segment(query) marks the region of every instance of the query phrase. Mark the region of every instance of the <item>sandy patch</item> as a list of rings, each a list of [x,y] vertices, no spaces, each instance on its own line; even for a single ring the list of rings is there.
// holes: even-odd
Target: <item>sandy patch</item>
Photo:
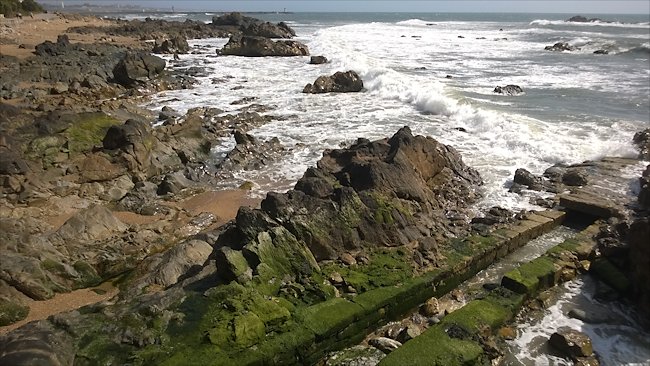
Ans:
[[[42,301],[29,300],[28,304],[31,309],[26,319],[4,327],[0,327],[0,334],[4,334],[23,325],[33,321],[45,319],[52,315],[67,311],[78,309],[84,306],[111,299],[118,293],[118,289],[108,282],[94,288],[89,288],[77,290],[69,293],[57,294],[51,299]],[[99,293],[93,291],[97,289]]]
[[[221,225],[235,218],[238,210],[240,206],[258,207],[261,200],[257,198],[250,198],[247,191],[243,190],[224,190],[220,191],[211,191],[198,194],[179,203],[180,208],[187,210],[193,217],[203,212],[208,212],[214,214],[218,219],[217,225]]]
[[[57,36],[64,33],[68,34],[69,38],[72,43],[93,43],[102,41],[107,42],[105,34],[98,33],[86,34],[66,33],[67,28],[82,26],[106,26],[111,25],[114,21],[92,17],[83,17],[78,20],[71,20],[62,18],[54,14],[36,14],[34,18],[26,17],[22,19],[0,19],[0,54],[14,56],[23,59],[32,55],[36,45],[48,40],[54,42],[57,40]],[[109,41],[114,44],[136,45],[141,43],[135,38],[127,37],[110,36]]]

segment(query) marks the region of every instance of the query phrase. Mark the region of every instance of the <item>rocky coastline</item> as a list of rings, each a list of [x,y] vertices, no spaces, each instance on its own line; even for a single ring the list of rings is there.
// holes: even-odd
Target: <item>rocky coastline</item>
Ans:
[[[480,197],[481,176],[453,148],[430,137],[414,135],[407,126],[376,142],[360,138],[350,146],[324,152],[322,158],[286,193],[269,192],[263,200],[247,199],[248,181],[237,190],[214,192],[213,187],[232,171],[258,169],[289,149],[275,140],[260,142],[247,131],[281,118],[244,107],[232,115],[210,107],[190,109],[184,116],[167,107],[157,112],[140,107],[153,92],[192,88],[199,70],[171,68],[161,54],[175,55],[193,52],[186,40],[197,38],[231,38],[215,57],[305,57],[305,63],[327,63],[325,56],[310,57],[307,46],[292,39],[296,34],[286,23],[273,24],[235,13],[214,17],[212,23],[109,20],[60,14],[28,20],[66,27],[65,31],[31,45],[22,42],[19,23],[4,27],[0,37],[0,222],[0,327],[0,347],[0,364],[92,365],[273,364],[343,364],[375,354],[373,364],[418,365],[498,362],[509,322],[535,305],[544,290],[588,272],[643,310],[650,309],[650,165],[639,180],[636,202],[592,183],[606,180],[619,187],[630,183],[616,174],[628,166],[650,158],[650,130],[639,132],[634,139],[641,160],[612,158],[570,166],[551,166],[541,177],[519,168],[513,179],[512,192],[545,192],[531,200],[548,211],[515,213],[496,207],[477,216],[471,207]],[[453,291],[460,282],[566,220],[589,221],[589,229],[553,248],[538,259],[507,273],[482,296],[443,310],[437,299],[463,296]],[[106,282],[115,285],[101,301],[78,309],[72,308],[23,325],[32,303],[85,289],[104,291]],[[363,92],[363,82],[356,72],[343,70],[304,86],[304,94]],[[237,145],[216,164],[210,152],[217,139],[233,135]],[[549,341],[560,349],[581,336],[560,331]],[[585,347],[579,355],[564,350],[577,363],[598,361]],[[513,96],[523,92],[519,86],[507,85],[494,92]],[[362,350],[332,357],[330,353],[362,343]],[[380,334],[372,334],[390,321],[411,319]]]

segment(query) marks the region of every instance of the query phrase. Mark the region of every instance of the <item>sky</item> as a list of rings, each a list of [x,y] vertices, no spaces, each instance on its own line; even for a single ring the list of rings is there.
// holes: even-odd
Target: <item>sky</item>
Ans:
[[[137,5],[147,8],[167,9],[171,10],[172,6],[178,11],[182,10],[213,11],[279,11],[306,12],[319,12],[323,11],[332,12],[501,12],[546,13],[594,14],[650,14],[650,0],[639,1],[635,0],[630,1],[556,0],[539,1],[533,0],[502,1],[482,0],[458,0],[454,1],[438,0],[403,1],[359,0],[246,0],[232,1],[204,0],[99,0],[63,0],[67,4],[110,4]],[[61,4],[61,0],[40,0],[47,3]]]

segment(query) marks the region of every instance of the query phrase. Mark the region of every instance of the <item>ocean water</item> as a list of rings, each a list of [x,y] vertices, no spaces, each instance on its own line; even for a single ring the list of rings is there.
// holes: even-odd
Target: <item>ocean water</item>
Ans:
[[[192,107],[209,106],[232,112],[244,106],[230,104],[245,97],[257,97],[251,102],[273,107],[266,113],[286,117],[253,130],[251,134],[261,139],[276,137],[291,150],[284,158],[259,171],[233,172],[233,178],[223,182],[223,186],[236,186],[247,180],[255,183],[255,193],[290,189],[309,165],[314,165],[324,150],[344,146],[361,137],[376,139],[390,136],[402,126],[409,125],[415,133],[428,135],[459,150],[466,162],[480,171],[485,183],[478,209],[495,205],[511,208],[531,208],[528,197],[508,193],[507,189],[516,168],[525,168],[537,174],[555,163],[576,163],[605,156],[635,156],[631,141],[634,132],[650,126],[650,24],[648,16],[599,16],[613,23],[564,23],[568,15],[537,14],[305,13],[252,15],[274,22],[285,21],[296,30],[298,40],[308,45],[312,55],[324,55],[332,62],[322,65],[308,65],[309,57],[270,58],[216,57],[216,52],[228,39],[191,40],[199,54],[181,55],[182,62],[171,67],[201,66],[208,71],[193,90],[166,91],[154,97],[148,107],[159,108],[166,105],[183,112]],[[302,93],[303,87],[319,76],[346,70],[356,70],[364,81],[365,91],[360,93],[312,95]],[[210,22],[213,13],[122,15],[126,18],[156,16],[181,20],[187,18]],[[526,93],[518,96],[505,96],[492,93],[495,85],[518,84]],[[561,41],[581,47],[578,52],[545,52],[544,47]],[[221,155],[234,145],[234,139],[224,139],[214,152]],[[592,54],[599,49],[609,50],[609,55]]]

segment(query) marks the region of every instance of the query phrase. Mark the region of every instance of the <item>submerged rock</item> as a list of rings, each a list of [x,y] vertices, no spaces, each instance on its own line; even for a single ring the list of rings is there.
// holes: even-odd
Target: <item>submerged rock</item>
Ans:
[[[571,46],[569,43],[565,42],[558,42],[554,44],[555,45],[545,47],[545,50],[552,51],[560,52],[567,51],[571,51],[580,50],[580,48],[575,46]]]
[[[353,71],[349,71],[345,72],[337,72],[330,76],[319,76],[313,84],[307,84],[303,90],[303,93],[309,93],[314,94],[336,92],[360,92],[363,88],[363,82],[358,74]]]
[[[328,62],[328,59],[324,56],[311,56],[309,64],[324,64]]]
[[[493,91],[494,93],[512,96],[521,94],[525,91],[519,86],[510,84],[503,87],[499,86],[495,87]]]

